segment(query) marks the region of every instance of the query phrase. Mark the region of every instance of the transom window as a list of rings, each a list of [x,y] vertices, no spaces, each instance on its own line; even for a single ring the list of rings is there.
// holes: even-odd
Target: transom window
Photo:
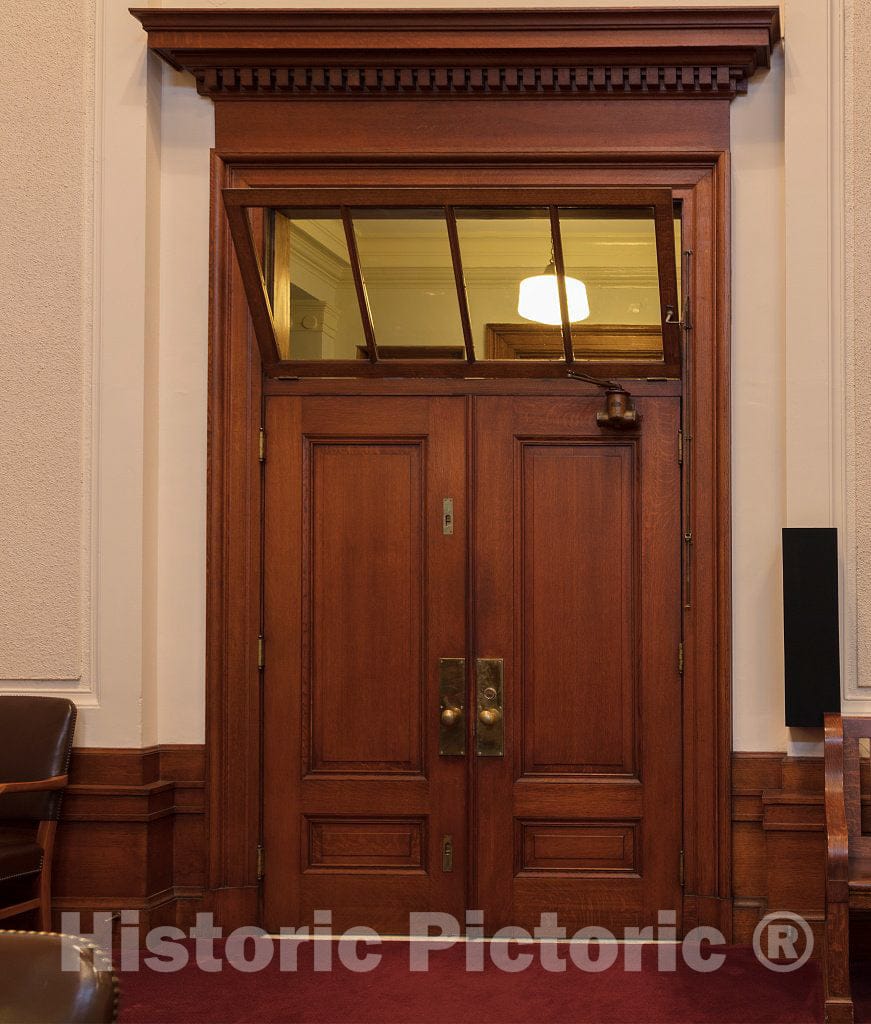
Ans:
[[[572,366],[590,375],[627,377],[680,377],[679,294],[679,225],[668,189],[224,189],[226,208],[264,366],[269,376],[565,376]]]

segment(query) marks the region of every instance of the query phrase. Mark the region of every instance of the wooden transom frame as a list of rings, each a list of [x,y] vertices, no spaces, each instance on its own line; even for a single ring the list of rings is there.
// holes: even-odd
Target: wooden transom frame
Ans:
[[[266,377],[348,376],[353,377],[403,376],[462,377],[472,373],[479,377],[565,377],[576,361],[565,291],[565,273],[559,211],[571,208],[652,210],[654,223],[663,359],[609,361],[592,358],[582,360],[584,371],[604,377],[637,378],[679,378],[681,374],[680,337],[672,191],[664,188],[440,188],[355,188],[335,189],[318,187],[294,189],[223,189],[223,199]],[[462,260],[456,225],[457,211],[489,208],[497,209],[534,207],[549,210],[562,319],[563,361],[535,357],[522,360],[477,359],[473,344]],[[354,209],[442,210],[447,227],[466,356],[465,360],[444,358],[379,360],[377,340],[369,308],[352,223]],[[261,208],[338,209],[344,225],[369,360],[286,360],[281,358],[257,239],[247,211]]]
[[[683,276],[693,302],[692,331],[685,336],[682,381],[633,381],[634,395],[681,395],[683,440],[684,620],[682,721],[684,833],[683,929],[712,924],[730,938],[734,920],[752,928],[757,910],[732,904],[731,697],[729,103],[769,61],[781,34],[777,7],[742,8],[503,10],[493,9],[405,11],[146,9],[133,12],[147,30],[149,48],[176,69],[188,71],[215,106],[215,146],[212,157],[208,487],[206,705],[208,881],[205,893],[187,894],[228,929],[258,920],[260,897],[262,675],[260,671],[263,464],[259,458],[265,398],[283,394],[598,394],[592,384],[565,379],[282,379],[264,374],[222,196],[223,189],[354,187],[668,188],[682,204],[682,246],[694,250]]]

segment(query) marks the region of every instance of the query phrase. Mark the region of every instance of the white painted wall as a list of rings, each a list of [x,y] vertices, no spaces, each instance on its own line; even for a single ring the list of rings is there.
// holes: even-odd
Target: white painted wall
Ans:
[[[783,721],[783,674],[780,536],[786,505],[785,351],[784,114],[784,53],[780,48],[773,59],[770,71],[732,104],[732,165],[733,183],[732,274],[733,663],[733,727],[736,750],[785,750],[786,730]]]
[[[59,557],[73,567],[61,573],[21,557],[0,611],[0,676],[5,690],[73,690],[84,707],[78,743],[110,746],[202,741],[204,732],[205,486],[209,147],[212,142],[212,104],[197,95],[192,81],[145,57],[145,36],[121,0],[83,0],[62,6],[40,1],[28,5],[29,48],[55,45],[41,26],[53,17],[69,39],[68,66],[96,67],[96,104],[85,89],[73,97],[63,125],[49,126],[52,152],[63,154],[66,164],[90,160],[87,140],[94,135],[96,201],[92,212],[87,181],[69,197],[61,235],[79,240],[78,291],[69,296],[80,348],[64,352],[78,385],[63,376],[51,397],[55,421],[96,424],[92,435],[83,427],[81,447],[57,460],[66,474],[64,524],[81,523],[74,537],[55,532]],[[838,175],[841,60],[837,5],[811,0],[787,0],[787,49],[733,106],[734,642],[734,746],[742,750],[784,750],[791,739],[782,725],[779,531],[781,526],[849,523],[843,458],[851,425],[843,417]],[[12,307],[3,320],[16,340],[27,327],[30,344],[17,348],[16,374],[24,395],[36,397],[41,356],[38,303]],[[42,63],[14,50],[7,73],[19,81],[20,116],[42,104],[32,87],[35,75],[48,75]],[[22,550],[36,543],[36,524],[57,517],[57,490],[45,484],[34,493],[34,531],[18,516]],[[0,423],[10,478],[18,487],[28,483],[29,461],[18,456],[10,423],[28,403],[23,399]],[[59,599],[76,610],[57,635],[37,628],[35,641],[25,643],[24,608],[44,627]],[[54,309],[57,269],[33,259],[26,264],[32,288]],[[64,178],[59,168],[36,192],[20,194],[15,209],[23,226]],[[871,611],[871,585],[857,595],[849,557],[844,580],[849,626],[861,605]],[[52,416],[26,421],[40,454],[51,455]],[[845,638],[849,693],[855,692],[855,631]],[[611,0],[613,6],[685,6],[688,0]],[[186,7],[233,7],[240,3],[187,0]],[[261,7],[305,7],[311,4],[257,0]],[[470,6],[463,0],[405,6]],[[62,664],[66,677],[52,680],[50,667]],[[92,15],[96,3],[94,39],[84,29]],[[18,587],[35,596],[29,606],[20,601]],[[86,385],[91,364],[95,388]]]
[[[209,152],[214,140],[212,101],[199,96],[188,78],[162,64],[162,126],[160,268],[159,409],[158,447],[157,656],[157,735],[161,743],[200,742],[204,736],[207,367],[208,321]]]

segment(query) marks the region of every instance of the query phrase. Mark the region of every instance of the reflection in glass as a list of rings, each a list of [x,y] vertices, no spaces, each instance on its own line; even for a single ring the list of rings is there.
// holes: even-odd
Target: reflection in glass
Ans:
[[[654,212],[652,208],[560,208],[560,229],[566,275],[579,278],[585,282],[589,298],[590,316],[584,324],[572,326],[573,346],[576,359],[606,359],[661,360],[663,356],[661,312]]]
[[[580,360],[663,361],[661,305],[653,208],[562,207],[558,210],[568,309],[575,355]],[[564,359],[549,208],[454,208],[456,236],[466,289],[470,332],[478,359]],[[465,359],[464,340],[448,226],[444,208],[357,209],[350,213],[354,239],[380,359]],[[283,208],[262,210],[254,228],[265,235],[264,273],[280,355],[287,360],[368,359],[366,340],[345,226],[339,209]],[[676,261],[680,285],[680,216],[674,220]]]
[[[354,359],[359,345],[365,345],[362,321],[354,284],[343,222],[337,210],[272,210],[267,226],[267,257],[266,276],[280,358],[294,360]]]
[[[478,359],[507,359],[528,358],[553,360],[565,358],[561,328],[534,321],[525,316],[525,312],[543,314],[540,305],[534,309],[524,305],[524,314],[519,311],[521,294],[542,285],[525,283],[549,276],[553,249],[548,208],[476,209],[456,208],[457,227],[468,300],[472,334]],[[546,292],[545,298],[552,314],[555,296],[557,314],[551,323],[559,325],[558,298],[555,291]]]
[[[562,315],[557,272],[553,259],[541,274],[522,279],[520,283],[518,303],[518,313],[525,319],[545,325],[562,325]],[[590,311],[586,288],[583,282],[571,276],[565,276],[564,280],[568,321],[572,323],[581,322],[589,317]]]
[[[455,353],[462,352],[464,342],[452,259],[444,211],[440,209],[368,210],[354,209],[352,215],[362,274],[369,300],[377,343],[387,357],[398,350],[407,358],[419,350],[431,358],[455,358]]]

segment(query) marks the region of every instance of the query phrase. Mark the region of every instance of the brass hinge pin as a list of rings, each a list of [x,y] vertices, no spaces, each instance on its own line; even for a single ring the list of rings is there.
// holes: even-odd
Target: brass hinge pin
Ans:
[[[261,463],[265,462],[266,454],[266,434],[264,428],[261,427],[259,433],[259,460]]]
[[[683,642],[680,642],[678,652],[678,670],[680,675],[683,675],[684,671],[684,646]]]
[[[258,636],[257,653],[257,661],[258,669],[262,670],[265,666],[265,651],[264,636]]]
[[[679,465],[683,465],[683,432],[678,430],[678,461]]]

